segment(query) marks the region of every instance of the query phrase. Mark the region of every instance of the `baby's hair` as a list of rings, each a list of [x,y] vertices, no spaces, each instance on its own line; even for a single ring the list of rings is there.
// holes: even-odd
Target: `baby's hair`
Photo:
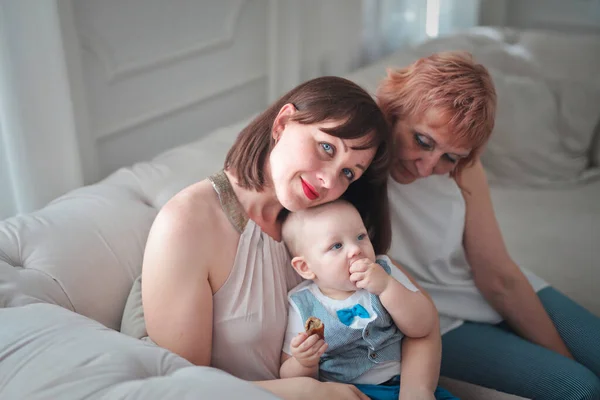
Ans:
[[[307,215],[310,216],[322,212],[333,205],[340,204],[345,204],[356,210],[356,207],[351,203],[343,199],[337,199],[337,200],[302,210],[295,212],[288,212],[282,215],[282,238],[292,258],[293,257],[300,255],[302,251],[299,247],[298,233],[300,232]]]

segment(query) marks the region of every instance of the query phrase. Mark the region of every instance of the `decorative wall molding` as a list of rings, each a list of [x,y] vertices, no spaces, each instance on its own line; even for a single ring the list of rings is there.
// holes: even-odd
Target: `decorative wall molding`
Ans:
[[[198,107],[203,103],[220,96],[230,93],[262,79],[267,79],[267,73],[264,71],[260,71],[242,78],[238,77],[237,81],[232,77],[231,81],[225,86],[213,91],[185,101],[177,103],[170,103],[169,106],[162,109],[152,111],[145,114],[130,118],[123,122],[117,125],[101,131],[97,133],[97,141],[104,141],[117,135],[121,135],[131,130],[171,116],[192,108]]]
[[[293,0],[269,0],[268,19],[268,36],[267,40],[268,52],[267,68],[269,77],[268,84],[268,103],[273,102],[283,93],[299,84],[301,80],[301,37],[300,4]]]
[[[239,20],[247,0],[237,0],[224,22],[222,35],[210,40],[202,41],[190,46],[160,55],[155,58],[126,63],[118,65],[112,49],[107,40],[90,26],[82,27],[79,33],[82,47],[96,55],[105,70],[108,85],[133,75],[147,72],[208,53],[228,48],[233,45],[239,24]]]
[[[77,30],[72,1],[67,1],[57,0],[57,6],[58,14],[62,32],[66,66],[69,75],[70,89],[73,100],[72,106],[73,108],[75,128],[77,132],[77,141],[79,148],[84,184],[88,184],[96,182],[99,176],[99,168],[97,151],[95,147],[95,139],[91,128],[90,117],[90,113],[83,75],[83,70],[81,52],[82,48]]]

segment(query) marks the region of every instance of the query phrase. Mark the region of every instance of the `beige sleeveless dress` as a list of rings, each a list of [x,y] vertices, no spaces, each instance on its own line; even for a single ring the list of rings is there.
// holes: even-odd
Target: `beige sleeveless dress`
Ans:
[[[288,253],[282,241],[278,242],[263,232],[255,222],[247,217],[238,200],[225,173],[221,171],[209,178],[218,195],[223,210],[240,235],[235,261],[229,276],[224,284],[213,296],[213,340],[211,366],[221,369],[245,380],[267,380],[279,378],[280,357],[287,324],[287,292],[300,283],[301,279],[291,267]],[[135,337],[142,338],[146,335],[141,300],[140,277],[135,283],[124,313],[121,331]]]

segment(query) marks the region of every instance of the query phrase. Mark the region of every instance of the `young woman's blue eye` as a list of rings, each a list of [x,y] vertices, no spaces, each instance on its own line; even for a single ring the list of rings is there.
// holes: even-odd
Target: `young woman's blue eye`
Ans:
[[[333,155],[334,151],[334,149],[332,145],[328,143],[320,143],[321,146],[325,152],[331,155]]]
[[[354,174],[352,170],[347,168],[344,168],[343,171],[344,174],[349,181],[352,181],[354,178]]]
[[[336,243],[331,246],[332,251],[333,250],[338,250],[342,248],[343,247],[341,243]]]
[[[433,147],[428,143],[424,140],[424,136],[417,133],[414,136],[416,143],[421,147],[427,150],[431,150]]]

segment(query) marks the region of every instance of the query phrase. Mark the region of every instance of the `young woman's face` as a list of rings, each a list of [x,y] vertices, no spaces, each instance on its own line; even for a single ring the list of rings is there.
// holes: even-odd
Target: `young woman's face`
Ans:
[[[471,149],[449,145],[452,133],[440,118],[436,110],[430,110],[421,118],[408,118],[404,120],[400,120],[395,124],[393,133],[394,137],[394,160],[391,175],[398,183],[405,184],[411,183],[417,179],[436,174],[447,174],[453,170],[462,158],[468,157]]]
[[[376,152],[375,148],[356,150],[352,148],[363,144],[367,138],[349,139],[341,139],[324,132],[320,129],[338,126],[339,122],[329,121],[308,125],[302,124],[292,121],[287,121],[284,126],[274,133],[277,142],[270,154],[269,161],[269,169],[276,196],[283,207],[291,211],[296,211],[334,200],[340,197],[352,182],[360,178],[373,159]]]

